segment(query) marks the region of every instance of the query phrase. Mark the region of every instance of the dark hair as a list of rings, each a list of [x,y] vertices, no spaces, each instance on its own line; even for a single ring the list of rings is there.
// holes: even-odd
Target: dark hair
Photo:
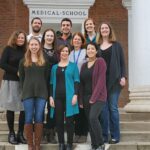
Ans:
[[[58,49],[56,47],[56,35],[54,30],[50,28],[49,28],[45,30],[42,37],[41,41],[41,45],[43,49],[44,48],[45,40],[45,36],[46,32],[51,31],[53,32],[54,36],[54,40],[52,44],[54,50]]]
[[[96,57],[100,57],[101,55],[101,53],[98,45],[94,42],[89,42],[86,46],[86,51],[89,44],[90,45],[94,46],[97,52]],[[87,58],[87,55],[86,56]]]
[[[76,35],[78,35],[81,39],[82,43],[81,48],[84,48],[85,44],[85,39],[82,33],[80,32],[75,32],[72,37],[71,43],[73,47],[73,40]]]
[[[35,19],[40,20],[42,26],[42,22],[41,18],[37,17],[35,17],[31,20],[31,24],[33,24],[34,20],[37,20]]]
[[[67,18],[64,18],[61,20],[61,24],[62,26],[62,22],[67,21],[68,23],[69,21],[72,28],[72,23],[71,19]]]
[[[71,50],[69,45],[61,45],[58,47],[58,51],[59,57],[61,52],[66,46],[68,49],[70,55]]]

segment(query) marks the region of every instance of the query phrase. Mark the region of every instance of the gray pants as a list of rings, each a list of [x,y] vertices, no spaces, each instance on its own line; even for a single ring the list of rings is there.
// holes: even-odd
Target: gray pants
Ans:
[[[88,119],[89,124],[89,128],[91,139],[91,143],[92,147],[96,148],[99,147],[99,146],[104,144],[102,133],[102,130],[101,125],[99,119],[99,117],[102,111],[103,107],[105,103],[100,101],[97,102],[93,104],[89,104],[89,100],[90,96],[84,96],[84,107],[87,119]]]

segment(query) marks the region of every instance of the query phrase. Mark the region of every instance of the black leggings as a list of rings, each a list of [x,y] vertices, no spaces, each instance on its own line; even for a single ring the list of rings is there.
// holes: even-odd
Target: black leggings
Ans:
[[[49,129],[54,129],[55,127],[55,123],[56,125],[55,120],[55,113],[53,118],[50,117],[50,115],[51,107],[49,103],[49,101],[48,99],[47,106],[47,110],[46,119],[46,123],[44,124],[44,128]]]
[[[84,96],[84,106],[86,115],[89,122],[89,129],[91,138],[92,146],[96,148],[99,146],[104,144],[103,140],[102,131],[101,125],[99,119],[99,117],[102,111],[103,107],[105,103],[100,101],[97,102],[93,104],[89,104],[89,98],[92,96]]]
[[[82,136],[87,136],[88,132],[88,122],[85,114],[85,110],[83,108],[79,108],[79,114],[75,115],[75,135]]]
[[[59,97],[61,98],[56,98],[55,101],[55,113],[56,123],[56,127],[58,135],[58,139],[59,143],[64,143],[64,118],[66,107],[66,102],[65,104],[66,98],[64,97]],[[73,142],[74,126],[74,117],[72,116],[70,117],[66,117],[65,120],[66,124],[67,138],[67,142],[68,144],[72,144]]]
[[[7,110],[6,114],[8,126],[10,132],[14,132],[14,120],[15,116],[14,115],[14,111]],[[18,132],[23,132],[24,128],[25,115],[24,111],[20,111],[19,118]]]

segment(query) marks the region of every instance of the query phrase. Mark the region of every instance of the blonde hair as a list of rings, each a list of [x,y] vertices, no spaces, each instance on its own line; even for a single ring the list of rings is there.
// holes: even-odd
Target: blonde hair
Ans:
[[[116,42],[116,37],[113,29],[110,23],[106,22],[102,22],[99,27],[98,29],[99,35],[98,44],[101,44],[103,42],[103,38],[101,34],[101,33],[100,29],[101,31],[101,26],[104,24],[108,25],[109,29],[110,29],[110,33],[108,39],[110,43]]]
[[[43,55],[43,51],[42,50],[40,41],[35,37],[33,37],[29,40],[28,45],[28,47],[26,53],[25,52],[25,57],[24,66],[27,67],[32,66],[31,52],[29,48],[29,45],[32,40],[36,40],[38,43],[40,47],[38,52],[37,53],[37,60],[36,65],[39,66],[43,66],[45,64],[45,60]]]

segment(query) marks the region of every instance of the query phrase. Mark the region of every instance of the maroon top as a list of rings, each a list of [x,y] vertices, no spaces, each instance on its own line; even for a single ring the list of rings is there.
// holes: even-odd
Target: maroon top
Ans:
[[[105,102],[107,98],[106,81],[106,68],[107,70],[106,64],[103,58],[97,58],[97,60],[95,61],[92,77],[92,93],[91,97],[89,101],[92,101],[90,102],[94,103],[98,101],[102,101]],[[80,92],[79,96],[80,94],[79,103],[82,104],[84,103],[82,101],[83,97],[83,86],[81,82],[80,87]],[[81,69],[81,73],[79,74],[82,74],[82,72],[84,69],[87,63],[87,62],[83,64]]]

